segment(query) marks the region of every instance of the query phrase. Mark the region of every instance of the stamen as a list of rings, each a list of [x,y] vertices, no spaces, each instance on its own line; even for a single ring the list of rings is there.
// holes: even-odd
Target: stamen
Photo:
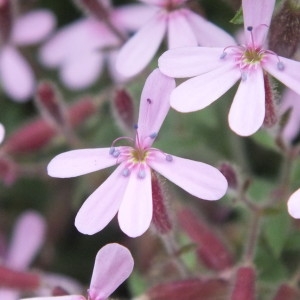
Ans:
[[[169,162],[173,161],[173,157],[169,154],[166,155],[166,160]]]
[[[246,81],[247,79],[247,73],[246,72],[242,72],[241,75],[241,77],[242,81]]]
[[[113,154],[115,150],[114,144],[120,140],[128,140],[133,143],[134,143],[134,140],[132,138],[128,137],[120,137],[116,139],[112,142],[112,144],[110,150],[110,152],[108,153]]]
[[[138,173],[138,178],[143,179],[146,177],[146,173],[144,169],[140,169]]]
[[[227,51],[226,53],[225,51],[221,54],[220,59],[224,59],[227,55]]]
[[[151,134],[148,136],[152,139],[154,139],[159,135],[155,132]]]
[[[119,150],[115,150],[112,154],[114,158],[115,157],[116,158],[120,155],[120,151]]]
[[[109,151],[109,154],[112,155],[113,155],[113,154],[115,151],[115,147],[111,147]]]
[[[136,124],[132,127],[136,130],[138,129],[138,124]]]
[[[152,100],[148,98],[147,99],[148,104],[152,104]]]
[[[254,40],[253,35],[253,27],[252,26],[248,26],[247,29],[250,33],[252,45],[253,48],[255,48]]]
[[[253,29],[253,27],[252,26],[248,26],[247,29],[247,30],[251,32]]]
[[[130,170],[127,168],[126,168],[122,171],[122,175],[125,177],[128,177],[130,174]]]
[[[277,66],[278,70],[282,71],[286,68],[285,67],[283,63],[283,62],[279,61],[277,64]]]

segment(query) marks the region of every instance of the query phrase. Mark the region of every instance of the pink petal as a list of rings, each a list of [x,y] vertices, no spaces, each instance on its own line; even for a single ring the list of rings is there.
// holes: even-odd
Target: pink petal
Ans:
[[[170,106],[169,102],[171,93],[175,87],[175,80],[162,74],[158,69],[155,69],[149,76],[146,81],[142,93],[140,103],[139,117],[138,122],[138,129],[139,139],[143,140],[153,134],[157,134],[169,110]],[[148,138],[147,144],[151,145],[153,140]]]
[[[243,136],[247,136],[251,135],[257,131],[262,125],[264,120],[265,114],[265,91],[264,84],[263,73],[262,69],[258,68],[257,70],[249,74],[248,75],[247,79],[240,82],[239,87],[233,101],[229,114],[229,124],[232,130],[239,135]]]
[[[99,250],[97,254],[93,271],[89,292],[90,298],[94,300],[106,300],[115,289],[129,277],[133,270],[134,262],[130,251],[126,248],[116,243],[108,244]]]
[[[269,73],[280,81],[288,87],[293,90],[298,94],[300,94],[300,71],[299,73],[300,67],[300,62],[289,59],[282,57],[269,54],[266,61],[263,65],[263,68]],[[282,64],[284,69],[280,70],[277,65],[278,65],[278,60],[279,59],[281,64]]]
[[[111,14],[111,18],[118,28],[123,28],[130,31],[136,31],[148,21],[153,17],[158,10],[158,8],[146,5],[136,4],[128,4],[117,7],[113,10]]]
[[[171,99],[170,103],[173,108],[181,112],[190,112],[199,110],[204,108],[209,105],[220,97],[231,87],[235,84],[240,77],[240,71],[230,62],[224,62],[224,66],[212,71],[188,80],[180,85],[173,91],[171,95]]]
[[[82,53],[80,58],[76,59],[72,58],[71,60],[67,60],[62,66],[60,75],[61,79],[69,89],[76,90],[83,89],[88,87],[96,81],[100,74],[103,68],[104,59],[103,55],[99,52],[93,51],[94,52]]]
[[[45,297],[40,297],[26,298],[22,298],[19,300],[86,300],[86,298],[80,295],[69,295],[65,296],[61,296]]]
[[[48,165],[47,169],[49,176],[61,178],[65,178],[74,177],[86,174],[106,168],[114,165],[118,162],[116,158],[109,154],[110,148],[98,148],[94,149],[86,149],[72,150],[58,155],[52,159]]]
[[[124,83],[129,80],[128,79],[128,78],[123,76],[117,71],[116,66],[116,61],[119,51],[117,50],[112,50],[108,52],[106,58],[107,67],[109,71],[111,77],[115,83]]]
[[[3,141],[5,136],[5,130],[4,126],[0,123],[0,145]]]
[[[223,52],[224,48],[195,47],[184,47],[180,48],[172,49],[163,53],[159,58],[158,63],[160,71],[168,76],[176,78],[180,78],[191,77],[199,75],[210,71],[220,67],[224,64],[224,60],[220,58]]]
[[[28,45],[40,42],[48,36],[53,30],[55,26],[56,21],[54,15],[50,11],[44,10],[38,10],[26,14],[16,19],[12,31],[12,36],[11,38],[13,43],[19,45]]]
[[[211,47],[224,47],[229,46],[237,44],[236,43],[233,37],[219,27],[208,21],[199,15],[192,12],[193,11],[188,11],[188,20],[190,24],[191,28],[193,28],[196,37],[199,44],[204,46]]]
[[[152,168],[177,185],[192,195],[205,200],[218,200],[225,195],[227,188],[227,182],[225,178],[218,169],[204,163],[178,157],[172,155],[172,161],[168,161],[163,153],[156,152],[155,158],[148,163]]]
[[[57,34],[41,47],[39,54],[41,62],[48,67],[56,67],[63,63],[65,60],[69,60],[72,58],[80,60],[83,53],[86,53],[96,49],[100,49],[107,46],[117,45],[119,41],[117,39],[103,24],[93,19],[82,19],[71,24],[58,31]]]
[[[27,100],[33,93],[35,82],[34,76],[32,71],[30,67],[23,57],[19,53],[15,48],[8,46],[1,49],[0,56],[0,75],[2,82],[3,88],[6,93],[16,101],[21,102]]]
[[[250,33],[247,29],[249,26],[253,26],[253,34],[254,38],[255,46],[262,46],[267,32],[270,24],[271,19],[275,4],[275,0],[243,0],[242,2],[244,23],[245,32],[246,36],[246,41],[247,39],[249,45],[252,45],[252,41]]]
[[[197,46],[197,40],[193,30],[188,21],[189,15],[189,11],[186,9],[179,9],[169,13],[168,20],[168,46],[170,49],[173,48],[188,46]]]
[[[25,270],[29,265],[41,247],[44,241],[45,235],[45,229],[46,225],[43,217],[39,214],[33,211],[29,211],[24,213],[19,217],[14,229],[11,243],[7,257],[6,262],[7,266],[17,270]]]
[[[119,208],[128,184],[129,178],[122,175],[123,165],[120,165],[96,191],[84,202],[77,214],[75,221],[75,225],[80,233],[92,235],[102,230],[110,221],[116,214]]]
[[[19,299],[20,295],[20,292],[12,289],[6,288],[2,287],[4,288],[0,288],[0,299],[7,300],[19,300],[20,298]]]
[[[151,174],[150,168],[146,167],[145,170],[145,178],[139,178],[136,172],[132,172],[125,192],[119,209],[118,218],[120,227],[122,231],[130,237],[136,237],[141,235],[149,228],[152,218],[152,212],[153,208],[152,199]]]
[[[130,77],[135,75],[142,71],[151,60],[154,56],[165,34],[166,28],[166,17],[161,15],[157,15],[148,22],[131,38],[125,44],[121,49],[118,56],[116,63],[116,68],[123,76]]]
[[[287,204],[288,208],[288,213],[294,218],[299,219],[300,217],[300,189],[299,189],[293,193],[288,200]]]
[[[166,0],[140,0],[138,1],[143,2],[147,4],[152,5],[163,6],[167,3]]]

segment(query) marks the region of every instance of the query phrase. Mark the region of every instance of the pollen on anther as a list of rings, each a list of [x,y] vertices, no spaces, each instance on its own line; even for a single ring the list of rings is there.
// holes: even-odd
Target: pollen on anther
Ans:
[[[122,175],[125,177],[128,177],[130,174],[130,170],[126,168],[122,171]]]
[[[111,147],[109,151],[109,154],[112,155],[113,155],[115,151],[115,147]]]
[[[243,72],[242,71],[241,76],[242,81],[246,81],[247,79],[247,73]]]
[[[221,54],[220,59],[224,59],[227,55],[227,53],[225,51]]]
[[[120,155],[120,151],[116,150],[111,154],[116,158]]]
[[[132,127],[136,130],[138,129],[138,124],[136,124]]]
[[[151,104],[152,102],[152,100],[148,98],[147,99],[148,104]]]
[[[173,157],[169,154],[166,155],[166,160],[169,162],[173,161]]]
[[[148,136],[152,139],[155,139],[156,138],[158,134],[155,132],[151,134]]]
[[[253,29],[253,27],[252,26],[248,26],[247,29],[248,31],[252,31]]]
[[[146,175],[145,170],[139,170],[138,174],[138,178],[143,179],[147,176]]]
[[[278,70],[283,71],[285,67],[283,63],[284,62],[279,61],[277,64],[277,66]]]

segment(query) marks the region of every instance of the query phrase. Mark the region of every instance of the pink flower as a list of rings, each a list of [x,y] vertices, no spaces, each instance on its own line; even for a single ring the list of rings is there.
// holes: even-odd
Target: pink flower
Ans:
[[[118,164],[121,164],[113,173],[85,202],[76,216],[75,225],[80,232],[87,234],[93,234],[103,229],[119,210],[118,218],[121,229],[129,236],[134,237],[141,235],[148,229],[152,218],[152,205],[151,168],[158,172],[194,196],[209,200],[217,200],[223,196],[227,188],[227,182],[224,176],[215,168],[206,164],[173,156],[151,146],[154,141],[169,109],[169,100],[170,94],[175,87],[175,80],[160,73],[158,69],[151,73],[146,82],[141,96],[141,100],[136,139],[126,138],[134,143],[134,146],[115,146],[115,142],[123,138],[117,139],[110,148],[73,150],[56,156],[48,165],[48,172],[49,176],[64,178],[77,176],[92,172]]]
[[[94,17],[90,16],[73,23],[61,29],[47,42],[40,48],[40,61],[49,68],[59,68],[61,81],[68,87],[75,90],[86,88],[96,81],[104,68],[105,61],[107,61],[110,73],[115,81],[122,81],[124,78],[117,73],[114,66],[115,62],[116,53],[121,44],[121,40],[115,35],[107,25]],[[113,9],[108,1],[94,0],[99,2],[106,7],[108,17],[114,26],[123,33],[137,29],[153,14],[153,10],[144,5],[135,5],[137,4],[126,5]]]
[[[242,46],[229,45],[225,48],[192,47],[170,50],[163,54],[159,60],[159,68],[164,74],[174,77],[196,77],[185,82],[175,89],[171,96],[171,106],[181,112],[189,112],[199,110],[207,106],[217,99],[222,95],[240,79],[240,83],[229,113],[229,125],[238,135],[247,136],[253,134],[262,126],[265,115],[265,100],[264,71],[269,73],[294,91],[300,94],[300,63],[292,60],[281,57],[263,47],[274,7],[275,0],[242,0],[245,37],[246,44]]]
[[[188,46],[196,46],[199,44],[207,46],[222,46],[234,43],[233,38],[224,31],[215,25],[209,22],[199,15],[184,7],[187,0],[141,0],[141,1],[159,8],[158,12],[122,47],[116,61],[116,68],[123,76],[130,77],[136,75],[144,69],[154,56],[158,49],[165,35],[167,34],[168,44],[169,49]]]
[[[91,280],[90,287],[88,291],[88,300],[103,300],[107,299],[114,290],[123,282],[129,277],[133,269],[134,263],[132,256],[128,249],[116,243],[112,243],[114,244],[109,244],[100,249],[97,254]],[[25,298],[29,300],[85,300],[86,298],[80,295],[70,295],[68,296],[46,297]]]
[[[38,43],[47,37],[54,27],[55,21],[53,14],[45,10],[36,10],[16,18],[11,28],[6,28],[9,32],[2,31],[0,53],[0,73],[1,81],[4,92],[10,96],[14,100],[20,102],[27,100],[34,93],[35,84],[35,80],[33,72],[30,66],[17,49],[18,46],[26,46]],[[9,9],[9,4],[7,1],[3,1],[2,5],[7,7],[2,7],[0,14],[4,14],[4,18],[11,18]]]
[[[4,126],[0,123],[0,145],[3,141],[5,136],[5,130]]]
[[[41,247],[44,241],[45,233],[45,221],[41,215],[33,211],[27,211],[19,217],[14,229],[11,241],[10,246],[4,258],[4,266],[14,270],[21,271],[25,271],[28,267],[37,253]],[[19,291],[2,287],[0,289],[0,299],[11,300],[19,300]]]

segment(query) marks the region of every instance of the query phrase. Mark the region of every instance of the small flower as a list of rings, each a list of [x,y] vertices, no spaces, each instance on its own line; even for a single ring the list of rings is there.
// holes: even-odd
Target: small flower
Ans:
[[[93,271],[89,290],[88,291],[88,300],[106,300],[115,289],[124,281],[128,278],[131,273],[133,269],[134,263],[132,256],[128,249],[116,243],[108,244],[99,250],[96,257]],[[80,295],[67,295],[69,296],[45,297],[26,298],[26,300],[85,300],[86,298]]]
[[[116,60],[116,68],[121,74],[127,77],[135,76],[144,69],[154,56],[158,49],[165,35],[167,35],[169,49],[180,47],[203,45],[208,46],[222,46],[234,43],[233,38],[227,33],[218,27],[192,11],[185,7],[187,0],[140,0],[143,2],[159,8],[156,14],[130,39],[129,39],[121,49]]]
[[[244,27],[246,44],[241,46],[231,45],[225,48],[189,47],[170,50],[163,54],[159,60],[159,68],[165,74],[172,77],[195,77],[185,82],[175,89],[171,96],[171,106],[180,112],[190,112],[202,109],[216,100],[221,96],[241,78],[238,90],[234,98],[229,114],[229,124],[232,130],[242,136],[248,136],[256,132],[262,126],[265,116],[265,95],[264,72],[267,72],[296,92],[300,94],[300,63],[277,55],[273,52],[263,48],[274,7],[275,0],[242,0],[244,20]]]
[[[73,150],[56,156],[48,165],[48,172],[50,176],[63,178],[79,176],[118,164],[120,165],[113,173],[84,203],[76,216],[75,225],[80,232],[87,234],[93,234],[103,229],[119,210],[118,218],[121,229],[129,236],[134,237],[141,235],[147,230],[151,222],[153,209],[151,179],[151,168],[170,180],[194,196],[208,200],[217,200],[223,196],[227,188],[227,182],[224,176],[215,168],[203,163],[181,158],[165,153],[158,149],[151,147],[169,109],[169,99],[171,91],[175,88],[175,81],[156,70],[151,73],[146,82],[142,94],[136,136],[135,140],[128,138],[118,138],[110,148]],[[134,146],[115,146],[115,143],[122,139],[126,139],[133,142]]]
[[[4,92],[17,102],[21,102],[26,100],[33,94],[35,85],[35,80],[33,72],[30,66],[17,49],[18,46],[26,46],[38,43],[47,37],[54,27],[55,21],[53,14],[46,10],[38,10],[27,13],[19,17],[12,21],[11,8],[11,1],[6,0],[1,2],[0,15],[1,13],[8,23],[12,22],[11,28],[5,28],[8,26],[1,23],[0,41],[1,39],[0,54],[0,73],[1,81]]]

